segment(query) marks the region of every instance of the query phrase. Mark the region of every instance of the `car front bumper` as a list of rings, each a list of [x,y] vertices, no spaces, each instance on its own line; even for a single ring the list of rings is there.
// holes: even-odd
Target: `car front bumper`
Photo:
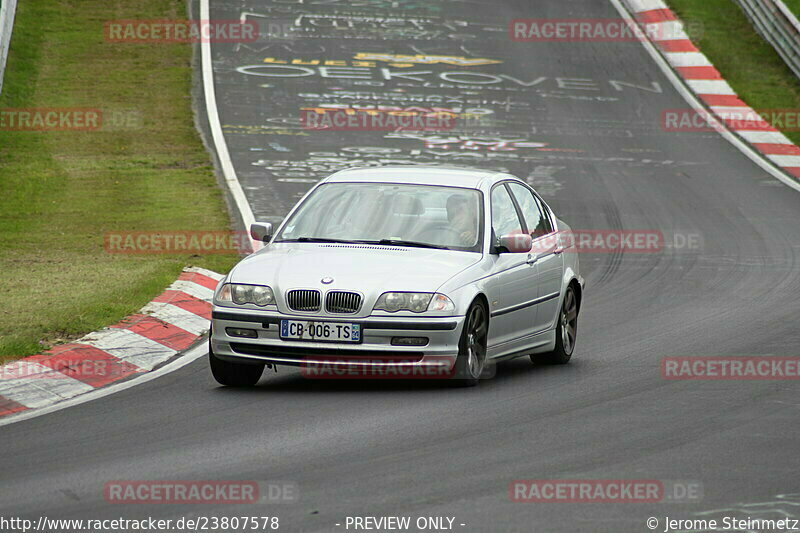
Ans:
[[[337,368],[394,367],[439,369],[445,371],[452,369],[458,353],[458,345],[465,317],[390,317],[342,318],[290,315],[273,312],[260,312],[222,307],[214,307],[212,314],[211,348],[215,356],[227,361],[262,363],[291,366]],[[281,319],[296,320],[311,320],[317,322],[357,323],[361,325],[362,338],[360,343],[302,341],[281,339],[279,333]],[[398,346],[392,344],[392,339],[399,337],[427,337],[427,344],[420,346]],[[226,328],[244,328],[256,331],[258,338],[245,338],[228,335]]]

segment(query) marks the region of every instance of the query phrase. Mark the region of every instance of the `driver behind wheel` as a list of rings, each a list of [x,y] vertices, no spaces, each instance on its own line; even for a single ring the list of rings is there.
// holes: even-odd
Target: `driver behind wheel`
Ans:
[[[474,204],[467,199],[464,195],[458,194],[453,194],[448,199],[446,204],[447,216],[453,230],[459,235],[460,245],[465,246],[474,246],[477,236],[477,212]]]

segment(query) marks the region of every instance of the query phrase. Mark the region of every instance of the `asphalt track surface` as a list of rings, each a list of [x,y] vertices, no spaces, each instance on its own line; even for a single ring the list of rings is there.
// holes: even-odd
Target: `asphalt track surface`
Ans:
[[[650,229],[702,236],[701,249],[666,248],[657,254],[584,254],[581,259],[587,284],[576,353],[568,367],[541,367],[522,359],[499,365],[495,378],[472,389],[455,389],[432,382],[399,383],[307,380],[291,369],[268,373],[252,391],[217,387],[203,359],[156,380],[103,399],[0,428],[0,516],[79,518],[276,515],[283,531],[339,531],[346,516],[452,516],[461,531],[646,531],[647,517],[746,516],[763,518],[798,517],[800,410],[797,381],[669,381],[661,378],[659,361],[668,356],[759,355],[798,356],[797,296],[800,292],[800,195],[767,175],[715,133],[665,133],[659,124],[661,110],[688,107],[638,42],[512,43],[504,30],[512,18],[613,18],[619,15],[609,2],[596,0],[517,2],[399,2],[410,10],[382,8],[383,3],[248,2],[212,0],[211,19],[234,19],[242,12],[262,13],[264,21],[285,21],[302,14],[308,25],[302,38],[257,46],[213,45],[219,107],[233,161],[257,218],[279,219],[314,179],[369,153],[344,147],[388,149],[393,158],[507,169],[530,181],[575,229]],[[298,97],[298,93],[336,94],[336,90],[378,92],[378,103],[387,104],[386,93],[461,96],[488,100],[471,106],[494,111],[477,135],[547,144],[548,152],[519,145],[508,160],[453,146],[425,152],[423,139],[389,138],[385,132],[308,133],[296,126],[300,104],[337,101],[332,97]],[[114,505],[102,499],[105,481],[126,480],[287,480],[299,486],[300,502],[281,505]],[[446,54],[503,61],[482,66],[414,65],[433,86],[401,86],[395,78],[381,87],[313,75],[293,78],[254,76],[236,70],[242,66],[264,64],[264,58],[350,61],[355,53]],[[512,479],[688,479],[702,483],[703,499],[689,503],[512,503],[507,492]],[[547,78],[528,88],[507,80],[491,87],[442,82],[438,75],[450,71],[504,74],[525,82]],[[321,21],[390,16],[421,21],[388,29],[373,19],[360,19],[358,31],[325,29]],[[312,157],[318,162],[313,170],[302,166]],[[374,40],[355,39],[369,30]]]

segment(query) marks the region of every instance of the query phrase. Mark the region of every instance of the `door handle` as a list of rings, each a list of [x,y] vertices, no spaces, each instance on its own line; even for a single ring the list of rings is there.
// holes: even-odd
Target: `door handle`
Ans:
[[[527,264],[532,265],[536,263],[538,261],[539,257],[529,253],[526,262]]]
[[[555,249],[553,252],[553,254],[558,255],[562,254],[564,250],[562,249]]]

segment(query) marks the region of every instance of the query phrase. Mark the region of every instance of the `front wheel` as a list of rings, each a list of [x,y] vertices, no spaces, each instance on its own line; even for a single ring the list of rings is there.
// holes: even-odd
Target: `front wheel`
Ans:
[[[573,353],[577,336],[577,324],[578,312],[577,297],[573,286],[568,286],[558,318],[558,323],[556,331],[556,345],[554,351],[544,354],[531,355],[531,360],[536,363],[559,364],[564,364],[568,363]]]
[[[212,351],[209,342],[209,361],[212,374],[216,381],[222,385],[234,387],[246,387],[255,385],[259,380],[263,372],[265,364],[255,364],[237,363],[223,360],[217,357]]]
[[[467,313],[461,337],[459,343],[459,353],[455,365],[455,374],[453,378],[462,386],[473,386],[477,384],[485,368],[486,364],[488,329],[488,314],[486,308],[480,301],[476,301],[470,307]]]

